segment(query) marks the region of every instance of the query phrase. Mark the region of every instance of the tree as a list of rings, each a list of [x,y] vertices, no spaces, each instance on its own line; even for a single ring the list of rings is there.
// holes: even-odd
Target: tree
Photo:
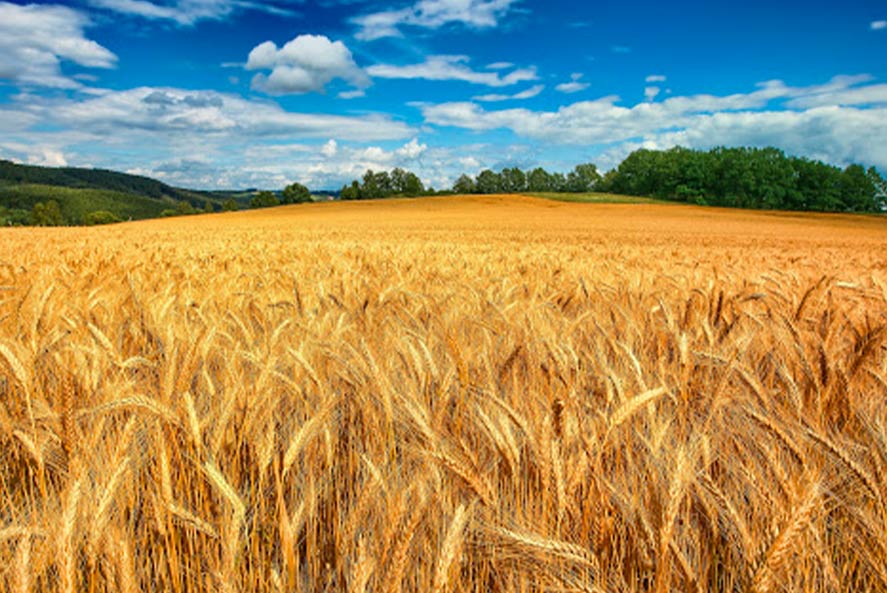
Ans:
[[[280,202],[276,196],[270,191],[259,191],[251,200],[250,204],[251,208],[263,208],[272,207],[280,205]]]
[[[355,180],[349,185],[343,186],[340,192],[339,196],[340,200],[359,200],[361,197],[361,189],[359,183]]]
[[[595,190],[597,185],[601,180],[601,176],[597,169],[596,165],[590,163],[577,165],[568,178],[568,185],[572,188],[569,190],[579,193],[587,193]]]
[[[552,192],[552,179],[550,174],[544,169],[540,167],[537,167],[530,172],[527,177],[527,182],[528,190],[532,192]]]
[[[376,173],[371,170],[367,170],[363,178],[363,182],[360,188],[360,199],[377,199],[383,197],[382,189],[379,184],[379,179]]]
[[[525,173],[517,167],[503,169],[500,175],[501,183],[501,191],[508,193],[518,193],[526,191],[527,181]]]
[[[424,187],[417,175],[412,172],[400,168],[396,168],[390,172],[390,184],[392,193],[410,197],[415,197],[421,195],[424,191]]]
[[[176,204],[176,215],[190,215],[195,214],[195,210],[191,204],[187,201],[181,201]]]
[[[477,192],[483,194],[492,194],[502,192],[501,176],[498,174],[488,169],[483,171],[477,176],[476,187]]]
[[[390,175],[386,170],[375,174],[375,183],[378,188],[379,193],[379,197],[387,197],[394,193]]]
[[[54,200],[50,200],[46,203],[38,202],[33,206],[31,214],[31,224],[38,226],[61,226],[66,224],[58,203]]]
[[[208,200],[206,200],[204,206],[204,213],[214,213],[215,211],[213,204]]]
[[[234,198],[229,198],[223,202],[222,206],[222,210],[226,212],[236,211],[240,208],[237,202]]]
[[[108,211],[94,211],[87,214],[84,219],[84,223],[88,226],[110,224],[122,222],[120,218],[114,214]]]
[[[453,191],[458,194],[471,194],[475,193],[476,189],[475,183],[471,177],[465,174],[462,174],[455,183],[453,187]]]
[[[423,184],[417,175],[407,170],[401,193],[408,197],[414,197],[422,195],[424,193],[425,189]]]
[[[292,204],[303,203],[312,201],[310,190],[305,186],[299,183],[292,183],[284,188],[281,193],[283,204]]]

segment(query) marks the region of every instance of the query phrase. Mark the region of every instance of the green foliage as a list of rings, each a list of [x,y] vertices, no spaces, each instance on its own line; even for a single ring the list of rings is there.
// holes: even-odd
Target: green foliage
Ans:
[[[226,212],[237,211],[239,208],[238,202],[233,198],[227,198],[222,204],[222,210]]]
[[[532,192],[549,192],[556,191],[552,177],[546,170],[540,167],[538,167],[529,173],[527,177],[528,181],[528,190]]]
[[[121,220],[159,217],[165,210],[179,210],[178,203],[185,202],[189,205],[183,211],[193,208],[192,204],[201,204],[203,211],[215,210],[228,192],[199,192],[171,187],[161,182],[143,177],[97,169],[55,168],[22,165],[0,160],[0,222],[7,224],[30,224],[30,214],[36,203],[57,202],[65,225],[86,224],[89,213],[100,211],[108,212]],[[21,210],[29,212],[25,220],[19,215],[10,216],[9,212]]]
[[[280,205],[280,201],[271,191],[259,191],[252,199],[250,203],[250,207],[255,209],[258,208],[263,208],[272,207]]]
[[[453,187],[453,191],[457,194],[473,194],[476,190],[475,182],[470,176],[463,174],[458,178]]]
[[[100,210],[111,212],[121,219],[141,219],[157,217],[165,209],[174,207],[175,202],[171,200],[160,200],[112,191],[84,188],[74,188],[40,185],[0,185],[0,208],[31,211],[36,203],[52,200],[58,203],[66,224],[83,224],[88,213]],[[8,221],[14,224],[30,224],[26,221]]]
[[[84,224],[88,226],[111,224],[122,222],[120,218],[111,212],[107,211],[93,211],[95,212],[88,213],[84,219]]]
[[[305,186],[299,183],[294,183],[284,188],[281,193],[282,201],[283,204],[292,204],[303,203],[312,201],[310,190]]]
[[[45,203],[39,202],[35,204],[31,212],[30,223],[35,226],[63,226],[65,221],[58,203],[58,202],[51,200]]]
[[[177,202],[175,210],[178,215],[191,215],[197,213],[197,210],[188,202]]]
[[[105,190],[143,196],[155,199],[168,199],[181,200],[193,198],[196,192],[175,188],[156,180],[145,177],[105,170],[67,167],[57,168],[18,164],[0,159],[0,179],[14,185],[42,185],[72,188]]]
[[[819,161],[787,156],[777,148],[717,148],[706,152],[677,147],[666,151],[639,150],[632,153],[614,170],[600,181],[598,189],[624,194],[699,204],[746,208],[859,212],[880,212],[885,206],[884,181],[873,168],[866,171],[861,165],[851,165],[843,170]]]
[[[341,200],[357,200],[361,199],[361,190],[360,183],[355,180],[349,185],[344,186],[340,192],[339,196]]]
[[[415,197],[430,194],[425,189],[422,182],[418,176],[412,172],[400,168],[396,168],[390,172],[375,172],[368,169],[360,182],[355,180],[349,185],[344,186],[339,193],[339,199],[344,200],[355,200],[378,199],[396,196]]]
[[[391,191],[393,195],[400,195],[408,197],[416,197],[422,195],[425,191],[423,184],[417,175],[412,172],[404,170],[400,168],[395,168],[390,175]]]
[[[488,169],[482,171],[477,177],[475,185],[476,187],[476,191],[481,194],[493,194],[502,192],[502,176]]]

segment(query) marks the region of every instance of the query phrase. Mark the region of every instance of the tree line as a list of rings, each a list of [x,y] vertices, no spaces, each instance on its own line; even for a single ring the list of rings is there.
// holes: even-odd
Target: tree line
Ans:
[[[604,177],[597,189],[601,191],[707,205],[747,208],[844,212],[881,212],[885,206],[885,181],[873,167],[867,170],[859,164],[852,164],[842,169],[816,160],[789,156],[777,148],[716,148],[705,152],[677,147],[663,151],[641,149],[630,154],[619,166]]]
[[[363,178],[343,187],[339,197],[343,200],[377,199],[386,197],[455,194],[546,193],[613,193],[706,205],[745,208],[847,212],[881,212],[887,207],[885,181],[873,167],[867,170],[857,163],[841,168],[817,160],[788,156],[777,148],[717,148],[705,151],[677,147],[667,150],[641,149],[633,152],[617,167],[602,176],[594,164],[580,164],[568,173],[550,172],[540,167],[525,171],[515,167],[505,168],[498,172],[487,169],[475,176],[461,175],[451,189],[438,192],[424,188],[417,175],[402,169],[385,172],[367,171]]]

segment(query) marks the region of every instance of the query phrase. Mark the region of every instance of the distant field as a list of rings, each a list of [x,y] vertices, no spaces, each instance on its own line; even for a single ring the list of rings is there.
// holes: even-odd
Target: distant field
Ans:
[[[572,203],[527,197],[475,196],[319,204],[136,222],[98,228],[0,229],[0,589],[12,591],[450,592],[641,591],[874,592],[887,590],[887,222],[883,218],[725,210],[670,204]]]

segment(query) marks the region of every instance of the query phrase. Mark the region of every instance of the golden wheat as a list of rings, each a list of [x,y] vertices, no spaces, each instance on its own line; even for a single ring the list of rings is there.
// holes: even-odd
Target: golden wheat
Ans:
[[[421,592],[454,593],[710,591],[887,592],[887,281],[887,225],[882,218],[728,211],[671,205],[580,205],[521,198],[483,197],[326,204],[79,229],[1,229],[0,249],[0,589],[19,592]]]

